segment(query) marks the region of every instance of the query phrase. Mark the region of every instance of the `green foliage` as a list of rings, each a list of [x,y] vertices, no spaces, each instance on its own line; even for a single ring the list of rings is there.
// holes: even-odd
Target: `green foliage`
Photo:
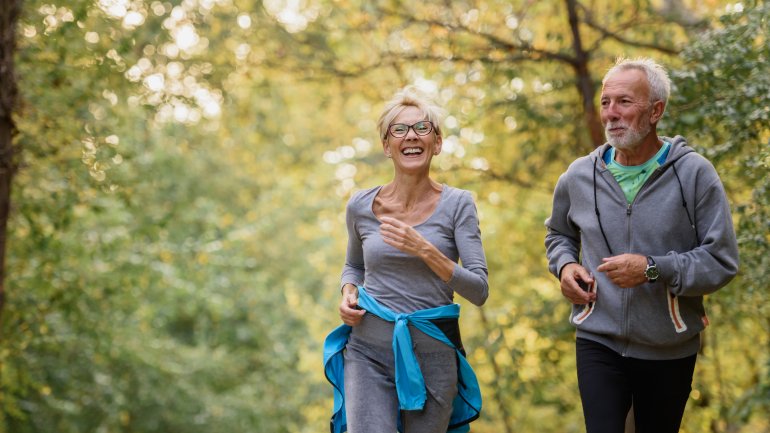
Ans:
[[[768,180],[767,173],[770,166],[770,129],[768,125],[770,121],[770,47],[767,36],[770,25],[770,6],[760,1],[755,7],[723,16],[721,22],[722,28],[707,33],[684,53],[685,67],[674,74],[677,85],[674,102],[675,118],[678,122],[674,127],[683,129],[693,136],[693,142],[712,159],[724,175],[739,212],[738,226],[744,263],[744,277],[749,301],[766,290],[764,283],[768,280],[766,261],[768,249],[767,228]]]
[[[223,86],[198,57],[185,58],[184,91],[177,95],[169,78],[169,93],[158,94],[147,79],[135,85],[131,65],[168,64],[169,59],[144,57],[150,44],[167,45],[169,34],[154,35],[162,25],[149,19],[143,32],[129,32],[88,1],[61,7],[29,3],[19,29],[23,36],[18,59],[24,105],[18,116],[23,162],[14,190],[15,215],[9,231],[8,302],[2,318],[2,431],[24,432],[149,431],[296,431],[303,422],[302,408],[319,393],[317,384],[308,384],[302,361],[303,347],[319,345],[310,339],[296,293],[291,306],[288,299],[294,285],[319,286],[318,277],[301,272],[306,266],[304,250],[327,241],[311,238],[297,244],[294,231],[314,223],[315,200],[302,204],[294,160],[285,158],[284,148],[270,146],[271,131],[253,127],[248,111],[222,129],[194,127],[195,116],[180,117],[180,122],[163,122],[164,107],[190,112],[215,97],[207,80]],[[278,86],[263,89],[264,105],[250,114],[264,117],[284,96]],[[286,208],[283,201],[292,197],[297,206]],[[286,183],[275,182],[283,174],[292,174]],[[158,11],[165,16],[173,10],[162,5]],[[256,144],[235,147],[232,142]]]
[[[770,46],[766,37],[770,32],[770,5],[765,2],[755,2],[720,18],[720,27],[705,34],[683,53],[684,66],[673,74],[676,85],[671,117],[676,121],[671,127],[671,131],[680,131],[714,162],[728,189],[734,206],[736,227],[741,255],[741,274],[728,290],[721,291],[710,300],[717,319],[717,326],[706,334],[706,347],[699,392],[706,407],[700,425],[708,422],[714,431],[733,431],[737,426],[746,425],[767,428],[762,416],[770,407],[770,373],[768,355],[770,324],[770,312],[766,304],[770,279],[770,213],[770,169]]]
[[[326,428],[332,399],[321,370],[321,341],[337,323],[338,280],[345,249],[344,203],[354,190],[388,182],[393,172],[381,152],[374,124],[385,99],[408,82],[434,89],[451,116],[444,125],[445,151],[435,160],[435,179],[475,192],[490,271],[491,297],[483,310],[463,303],[463,337],[484,389],[485,411],[473,431],[583,431],[574,372],[573,328],[566,321],[568,307],[547,271],[543,249],[543,222],[549,213],[552,185],[570,161],[591,148],[574,66],[572,39],[564,2],[467,2],[331,1],[305,2],[295,11],[289,2],[204,1],[166,2],[95,2],[80,0],[61,6],[39,1],[25,1],[17,57],[23,105],[17,115],[22,166],[14,186],[14,212],[9,233],[7,304],[2,316],[0,431],[25,432],[212,432],[316,432]],[[767,289],[768,151],[767,5],[756,4],[711,23],[708,10],[702,21],[715,27],[709,33],[662,18],[653,3],[592,2],[577,6],[593,84],[616,55],[651,54],[677,66],[675,98],[665,128],[685,135],[718,164],[735,204],[744,266],[740,280],[711,299],[711,312],[717,324],[709,334],[685,431],[758,431],[768,404],[768,313],[756,314]],[[672,55],[698,36],[681,58]]]

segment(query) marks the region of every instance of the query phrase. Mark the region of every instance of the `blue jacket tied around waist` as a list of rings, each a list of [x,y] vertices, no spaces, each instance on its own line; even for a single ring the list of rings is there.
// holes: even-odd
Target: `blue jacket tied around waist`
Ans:
[[[396,313],[376,302],[366,291],[364,287],[358,286],[358,304],[366,311],[390,322],[395,322],[393,337],[393,346],[396,376],[395,380],[400,410],[418,410],[422,409],[426,399],[425,385],[413,347],[408,325],[411,324],[424,333],[456,349],[458,364],[458,393],[453,402],[453,412],[450,419],[448,433],[469,432],[469,423],[478,418],[481,410],[481,395],[477,379],[470,365],[463,354],[431,320],[440,319],[459,319],[460,306],[456,304],[416,311],[410,314]],[[341,433],[347,431],[344,394],[344,363],[343,352],[353,327],[342,325],[332,331],[327,337],[324,344],[324,366],[326,378],[334,386],[334,407],[331,422],[331,433]]]

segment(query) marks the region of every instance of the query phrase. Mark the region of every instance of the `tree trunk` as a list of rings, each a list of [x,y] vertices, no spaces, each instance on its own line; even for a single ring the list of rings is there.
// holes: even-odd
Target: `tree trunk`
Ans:
[[[494,382],[493,391],[493,397],[497,402],[498,406],[506,433],[513,433],[512,422],[505,402],[502,395],[502,385],[499,380]],[[492,366],[496,378],[500,378],[502,374],[501,370],[495,359],[494,354],[489,351],[486,351],[489,361]],[[492,329],[486,317],[484,309],[480,307],[479,311],[482,324],[484,331],[484,335],[490,335]]]
[[[565,0],[568,12],[569,22],[573,38],[574,63],[572,65],[575,71],[576,77],[576,85],[581,96],[583,107],[584,119],[590,135],[592,143],[594,147],[601,145],[604,141],[604,133],[594,100],[596,93],[596,89],[589,71],[588,65],[590,58],[590,53],[583,49],[579,26],[579,21],[577,11],[576,0]]]
[[[598,112],[597,112],[594,100],[596,93],[596,89],[589,71],[588,66],[590,56],[588,52],[584,50],[579,29],[579,21],[577,13],[576,0],[565,0],[568,12],[569,22],[573,37],[573,48],[575,55],[575,61],[573,65],[577,78],[576,84],[582,100],[583,106],[584,118],[594,147],[599,146],[605,142],[604,132]],[[633,405],[627,416],[625,426],[625,433],[635,433],[634,419]]]
[[[15,134],[15,126],[12,116],[16,103],[18,91],[14,68],[14,56],[16,45],[16,25],[21,7],[21,0],[0,0],[0,316],[4,305],[5,295],[5,258],[8,220],[10,208],[11,190],[12,181],[16,166],[15,165],[13,138]]]

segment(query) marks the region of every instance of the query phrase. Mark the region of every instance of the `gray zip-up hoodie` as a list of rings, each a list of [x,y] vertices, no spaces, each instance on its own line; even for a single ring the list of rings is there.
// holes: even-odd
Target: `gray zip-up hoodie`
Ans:
[[[645,359],[677,359],[695,354],[700,346],[699,332],[708,324],[702,300],[704,296],[726,285],[738,271],[738,250],[729,207],[722,183],[712,164],[688,146],[683,136],[660,138],[672,144],[665,163],[652,174],[629,206],[619,185],[601,158],[611,147],[607,144],[576,160],[559,179],[555,189],[552,214],[546,221],[547,232],[545,242],[550,271],[558,278],[563,266],[574,261],[580,263],[595,277],[597,298],[594,304],[573,306],[570,320],[577,328],[577,336],[604,344],[624,356]],[[603,273],[596,271],[603,258],[632,252],[653,257],[661,274],[656,282],[623,289],[616,286]]]

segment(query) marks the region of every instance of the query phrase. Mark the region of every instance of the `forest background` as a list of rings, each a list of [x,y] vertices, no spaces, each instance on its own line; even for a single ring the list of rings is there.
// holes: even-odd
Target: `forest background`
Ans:
[[[675,88],[659,133],[684,136],[718,167],[731,201],[742,260],[741,274],[727,287],[706,299],[712,325],[706,331],[682,432],[770,432],[770,247],[770,67],[770,6],[765,1],[669,0],[475,0],[408,2],[390,0],[156,0],[3,0],[0,4],[0,208],[4,277],[0,345],[0,432],[327,432],[333,396],[321,370],[321,345],[325,334],[338,324],[339,278],[345,251],[344,205],[352,192],[389,181],[393,169],[381,153],[375,123],[383,104],[398,88],[411,83],[431,93],[446,107],[444,152],[434,160],[433,178],[475,193],[489,266],[491,298],[480,310],[463,301],[462,333],[486,400],[473,432],[581,432],[583,427],[574,371],[574,332],[567,320],[568,307],[545,263],[543,240],[554,182],[569,163],[604,141],[596,106],[601,77],[617,56],[652,56],[670,68]]]

